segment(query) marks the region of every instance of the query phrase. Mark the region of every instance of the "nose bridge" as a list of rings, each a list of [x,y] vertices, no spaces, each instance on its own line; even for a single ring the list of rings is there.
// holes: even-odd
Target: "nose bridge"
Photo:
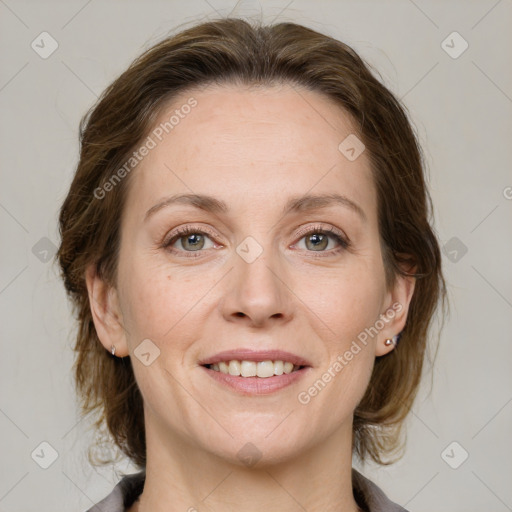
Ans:
[[[226,307],[225,314],[239,317],[241,313],[255,323],[261,324],[272,318],[285,317],[289,316],[290,299],[288,294],[282,267],[279,263],[278,254],[273,254],[273,244],[271,240],[267,240],[263,243],[248,235],[236,248],[236,254],[234,254],[234,272],[232,273],[230,291],[225,303]],[[262,239],[263,235],[258,236]]]

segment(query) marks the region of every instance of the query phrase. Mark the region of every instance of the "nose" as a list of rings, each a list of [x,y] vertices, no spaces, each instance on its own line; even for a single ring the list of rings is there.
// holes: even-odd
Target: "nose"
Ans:
[[[287,279],[282,266],[278,265],[277,258],[269,257],[269,249],[265,249],[258,258],[249,263],[237,254],[234,255],[234,267],[230,274],[222,305],[224,318],[228,321],[244,323],[248,326],[261,328],[276,323],[284,324],[292,319],[293,295],[286,283]]]

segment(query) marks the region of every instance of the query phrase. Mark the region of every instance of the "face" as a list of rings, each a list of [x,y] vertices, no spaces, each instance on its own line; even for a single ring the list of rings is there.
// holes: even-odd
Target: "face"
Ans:
[[[115,343],[118,355],[129,355],[144,399],[146,427],[167,443],[180,443],[231,461],[238,461],[247,442],[263,461],[281,461],[319,445],[331,436],[351,436],[352,416],[367,387],[376,356],[385,355],[384,340],[400,332],[405,320],[393,304],[407,307],[407,294],[399,287],[387,291],[378,231],[377,198],[366,153],[351,161],[337,148],[354,130],[346,113],[321,94],[284,85],[251,89],[234,86],[210,86],[184,94],[165,109],[150,135],[156,144],[133,171],[122,220],[117,286],[111,304],[124,329],[99,330],[106,348]],[[168,133],[157,131],[177,109],[181,114]],[[283,375],[243,377],[235,375],[240,368],[248,375],[274,373]],[[177,199],[181,195],[209,196],[202,200]],[[183,107],[192,96],[197,103],[191,109]],[[319,195],[338,199],[313,200]],[[289,365],[274,362],[294,363],[292,374]]]

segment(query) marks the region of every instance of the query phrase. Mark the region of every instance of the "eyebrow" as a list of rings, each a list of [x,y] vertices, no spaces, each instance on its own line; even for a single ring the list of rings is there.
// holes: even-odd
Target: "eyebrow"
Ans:
[[[284,206],[282,212],[282,216],[292,212],[302,212],[313,211],[335,205],[340,205],[348,208],[359,215],[364,222],[368,221],[365,213],[359,205],[344,195],[334,194],[314,195],[306,195],[291,197]],[[164,208],[176,204],[189,205],[211,213],[220,214],[229,212],[229,206],[223,201],[211,196],[200,194],[178,194],[166,198],[152,207],[145,214],[145,222],[158,211]]]

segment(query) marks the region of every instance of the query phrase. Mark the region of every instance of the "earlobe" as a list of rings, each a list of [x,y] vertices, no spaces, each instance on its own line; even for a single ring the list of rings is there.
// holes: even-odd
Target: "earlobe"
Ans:
[[[389,294],[387,303],[388,307],[382,316],[388,319],[383,330],[379,334],[377,342],[375,355],[378,356],[386,355],[393,350],[396,350],[401,337],[401,333],[405,327],[408,315],[409,307],[414,293],[416,278],[411,275],[398,275],[395,282],[393,289]]]
[[[97,274],[93,264],[87,267],[85,276],[89,299],[89,303],[93,320],[98,337],[103,346],[113,355],[119,357],[123,357],[129,354],[127,345],[126,332],[124,328],[116,290],[102,280]]]

